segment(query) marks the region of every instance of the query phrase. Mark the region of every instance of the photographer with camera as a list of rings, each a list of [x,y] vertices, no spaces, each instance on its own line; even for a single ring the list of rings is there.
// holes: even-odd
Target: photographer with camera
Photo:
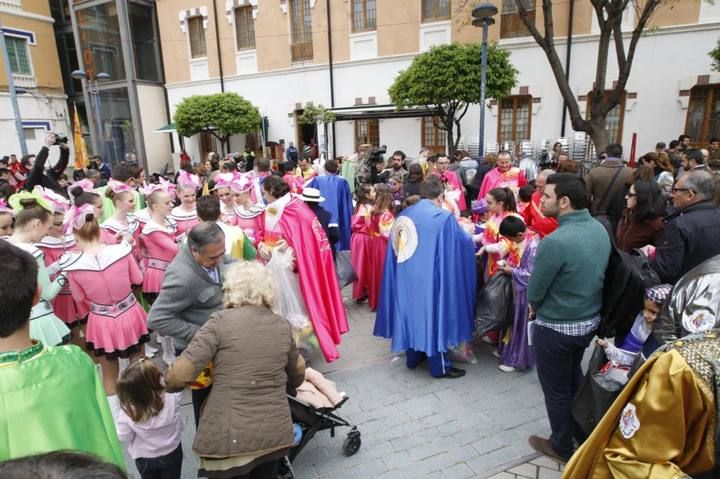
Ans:
[[[66,136],[49,133],[46,137],[45,144],[34,158],[34,164],[28,169],[30,170],[25,183],[25,189],[31,191],[38,185],[51,190],[67,198],[68,198],[67,190],[63,188],[59,183],[60,175],[63,174],[68,165],[70,152],[67,143],[68,140]],[[60,147],[60,157],[57,163],[52,167],[46,170],[45,166],[49,153],[51,147],[56,145]]]

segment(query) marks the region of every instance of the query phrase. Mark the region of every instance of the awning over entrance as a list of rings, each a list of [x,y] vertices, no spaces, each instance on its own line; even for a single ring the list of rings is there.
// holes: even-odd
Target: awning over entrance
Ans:
[[[329,110],[334,112],[336,116],[336,121],[349,121],[363,119],[372,119],[417,118],[434,116],[435,111],[424,107],[411,108],[398,110],[393,104],[388,105],[361,105],[350,107],[329,108]]]
[[[176,131],[175,125],[174,123],[170,123],[160,128],[153,131],[156,133],[175,133]]]

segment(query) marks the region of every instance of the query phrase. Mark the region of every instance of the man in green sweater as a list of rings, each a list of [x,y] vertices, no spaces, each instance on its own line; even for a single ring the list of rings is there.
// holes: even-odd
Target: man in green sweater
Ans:
[[[566,462],[574,452],[573,437],[581,430],[576,427],[570,411],[572,400],[582,380],[581,362],[585,350],[593,337],[601,319],[603,282],[611,248],[609,237],[603,226],[590,215],[587,209],[587,193],[583,181],[573,174],[555,174],[548,178],[541,202],[541,208],[544,216],[558,218],[559,228],[540,242],[533,272],[528,285],[528,301],[537,318],[533,321],[532,343],[535,349],[538,375],[545,398],[545,402],[552,433],[549,439],[532,436],[528,440],[534,449],[560,462]]]

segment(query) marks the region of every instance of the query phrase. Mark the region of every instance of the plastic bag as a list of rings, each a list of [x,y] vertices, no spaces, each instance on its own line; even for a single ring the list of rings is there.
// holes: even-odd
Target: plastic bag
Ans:
[[[267,266],[276,282],[278,289],[278,306],[280,310],[280,315],[288,321],[294,331],[300,331],[310,326],[309,317],[301,292],[297,275],[292,269],[294,261],[294,253],[291,247],[284,250],[275,249]]]
[[[349,250],[345,251],[339,251],[336,255],[336,271],[340,286],[341,289],[358,279],[358,277],[354,269],[352,264]]]
[[[491,277],[483,289],[481,289],[478,294],[474,336],[478,338],[493,330],[503,330],[512,324],[513,312],[513,297],[512,278],[508,275],[502,273],[498,273]]]
[[[605,351],[601,346],[596,345],[588,365],[588,371],[572,402],[571,409],[572,416],[585,433],[589,435],[600,421],[622,390],[623,385],[607,377],[600,371],[607,362]]]
[[[449,348],[448,353],[451,361],[456,362],[474,364],[479,363],[469,342],[463,342],[458,345]]]

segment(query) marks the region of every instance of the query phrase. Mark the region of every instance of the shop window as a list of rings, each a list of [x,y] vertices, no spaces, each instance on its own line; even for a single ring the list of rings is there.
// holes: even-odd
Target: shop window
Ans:
[[[690,90],[690,98],[686,122],[685,133],[690,136],[693,142],[700,143],[708,143],[710,138],[720,137],[720,85],[708,85],[706,86],[696,86]]]
[[[372,30],[376,30],[376,0],[353,0],[352,20],[353,22],[353,32],[358,32]]]
[[[254,21],[252,13],[253,9],[252,5],[247,5],[236,8],[234,13],[237,50],[251,49],[255,49],[255,38]]]
[[[190,38],[190,42],[191,58],[202,58],[207,56],[207,50],[205,34],[205,30],[203,27],[203,16],[196,16],[188,19],[187,21]]]
[[[499,101],[498,114],[498,143],[511,142],[519,142],[530,139],[531,129],[532,97],[528,95],[517,95],[504,98]]]
[[[291,58],[292,62],[312,61],[313,57],[312,26],[312,18],[310,4],[310,0],[289,0],[291,19]]]
[[[369,144],[375,147],[379,147],[379,120],[375,119],[367,119],[365,120],[355,120],[355,149],[358,150],[360,145],[365,144]]]
[[[622,138],[625,108],[626,95],[623,91],[619,103],[609,111],[606,117],[606,121],[605,126],[608,132],[609,143],[622,143]],[[588,102],[587,117],[590,115],[592,92],[587,95]],[[611,93],[611,91],[605,91],[603,98],[605,102]]]
[[[451,0],[422,0],[422,23],[445,20],[449,20],[451,17]]]
[[[528,36],[529,32],[521,20],[519,10],[515,0],[502,0],[502,6],[500,26],[500,38],[510,38]],[[528,11],[528,17],[530,22],[534,24],[535,20],[535,0],[522,0],[523,4]]]
[[[441,124],[439,118],[435,118],[434,122],[432,117],[422,117],[422,126],[421,145],[430,149],[434,153],[445,153],[446,149],[446,130],[441,129],[436,126]]]

